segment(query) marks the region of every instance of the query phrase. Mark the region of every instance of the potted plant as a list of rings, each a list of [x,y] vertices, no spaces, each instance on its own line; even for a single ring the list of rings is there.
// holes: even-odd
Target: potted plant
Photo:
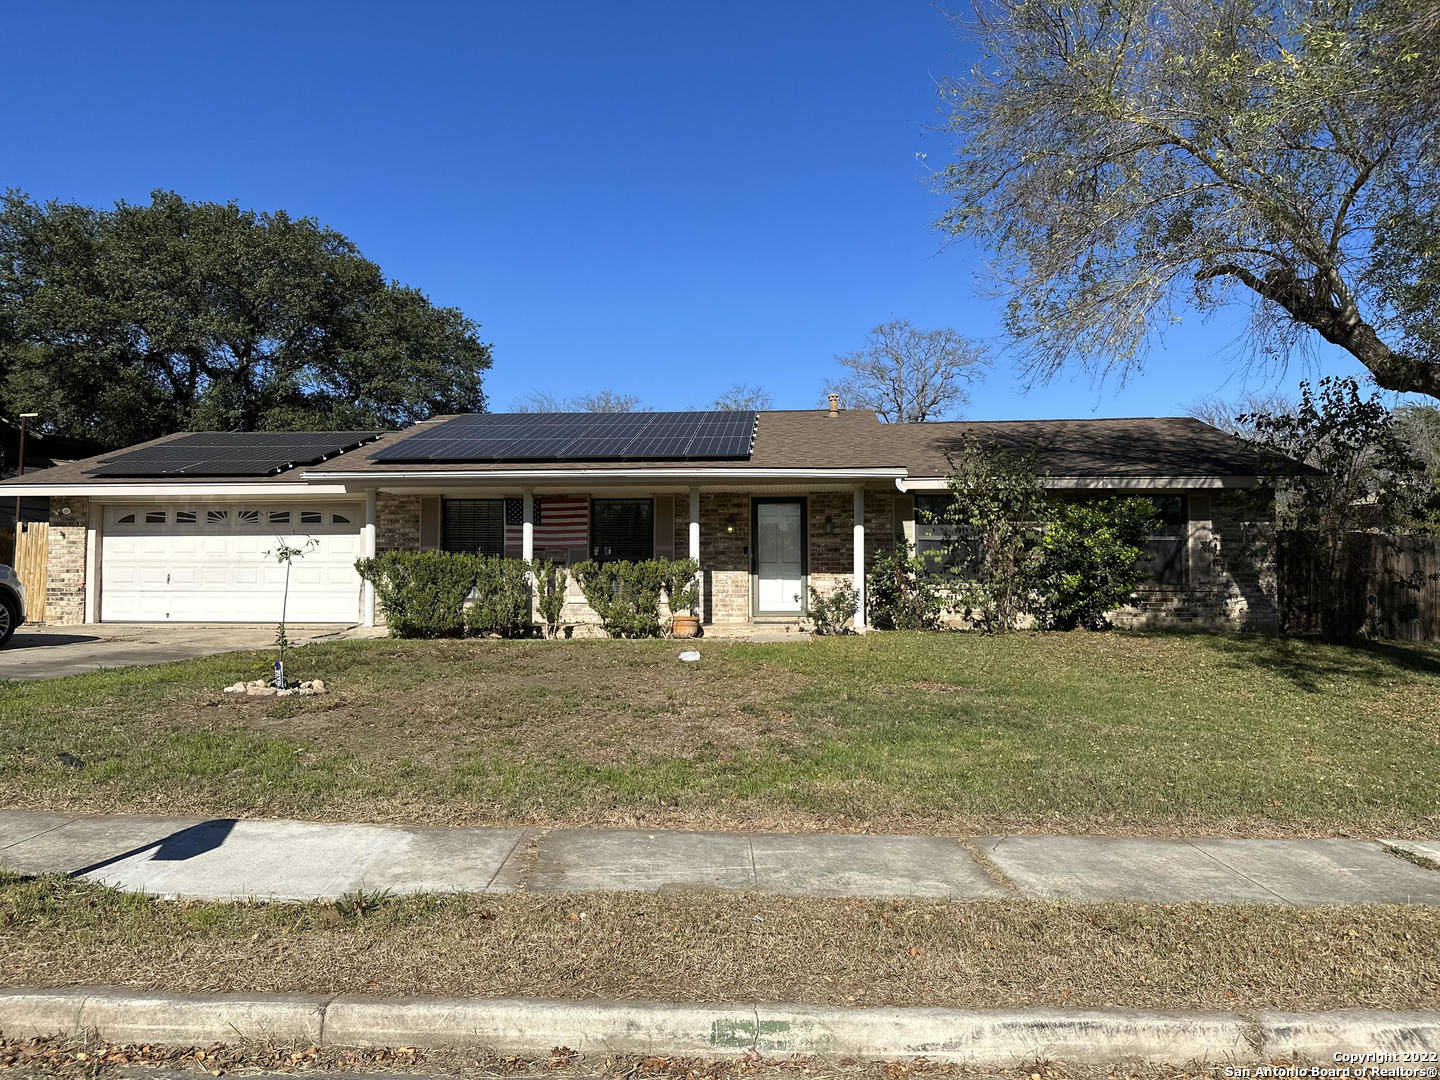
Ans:
[[[699,600],[698,567],[693,560],[683,559],[669,562],[666,584],[667,602],[671,612],[671,635],[676,638],[696,638],[701,634],[700,619],[696,609]]]

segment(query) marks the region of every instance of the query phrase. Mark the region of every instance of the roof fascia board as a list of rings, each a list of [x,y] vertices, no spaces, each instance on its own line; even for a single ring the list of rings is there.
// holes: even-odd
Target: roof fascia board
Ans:
[[[394,482],[432,481],[442,483],[466,481],[475,482],[513,482],[546,483],[595,480],[637,481],[645,480],[692,481],[751,481],[813,479],[818,480],[885,480],[903,478],[908,474],[904,467],[864,467],[839,469],[778,468],[774,469],[748,468],[688,469],[683,468],[503,470],[397,470],[352,472],[330,471],[302,473],[305,480],[333,480],[382,486]]]
[[[1043,487],[1056,490],[1094,489],[1121,490],[1178,490],[1248,488],[1256,486],[1259,478],[1254,476],[1190,476],[1047,476],[1040,479]],[[896,483],[901,491],[926,492],[947,490],[949,486],[947,478],[907,478]]]

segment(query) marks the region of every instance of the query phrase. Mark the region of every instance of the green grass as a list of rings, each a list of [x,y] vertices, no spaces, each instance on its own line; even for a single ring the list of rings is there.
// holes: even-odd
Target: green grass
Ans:
[[[321,698],[238,699],[218,689],[259,669],[265,657],[247,653],[42,682],[0,684],[0,806],[89,811],[288,816],[426,823],[640,824],[649,827],[800,828],[952,832],[1014,830],[1277,835],[1419,835],[1440,833],[1440,650],[1381,644],[1344,648],[1250,636],[1074,635],[882,634],[790,644],[701,643],[702,662],[680,664],[676,642],[357,641],[313,644],[294,651],[291,674],[323,677],[334,692]],[[56,761],[62,751],[85,761],[77,770]]]
[[[399,995],[646,998],[676,1001],[795,1001],[826,1005],[1043,1006],[1231,1009],[1434,1008],[1440,1004],[1440,912],[1420,906],[1296,908],[1244,905],[1071,904],[1035,901],[938,902],[800,898],[737,894],[425,895],[381,900],[370,905],[166,902],[63,878],[19,879],[0,875],[0,985],[35,987],[82,984],[190,991],[364,992]]]

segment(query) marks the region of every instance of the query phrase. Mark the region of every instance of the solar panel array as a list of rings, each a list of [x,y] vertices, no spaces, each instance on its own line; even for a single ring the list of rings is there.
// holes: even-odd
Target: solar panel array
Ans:
[[[111,457],[89,471],[89,475],[100,477],[240,476],[268,476],[296,466],[311,465],[374,440],[381,433],[374,431],[324,432],[210,432],[189,434],[160,444]]]
[[[375,453],[373,461],[389,463],[548,461],[743,459],[751,455],[758,418],[755,411],[472,414],[425,427]]]

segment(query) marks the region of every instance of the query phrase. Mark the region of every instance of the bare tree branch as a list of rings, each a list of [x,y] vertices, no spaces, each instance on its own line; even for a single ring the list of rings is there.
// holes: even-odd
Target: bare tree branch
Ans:
[[[1440,54],[1414,27],[1440,27],[1438,0],[1278,0],[1262,5],[1216,0],[977,0],[977,18],[963,30],[978,38],[982,59],[968,76],[942,84],[941,103],[956,154],[936,179],[951,204],[936,225],[947,233],[984,243],[997,254],[991,269],[1006,304],[1006,326],[1032,379],[1044,380],[1068,363],[1122,375],[1141,366],[1150,347],[1189,312],[1206,313],[1249,293],[1273,324],[1305,329],[1351,352],[1384,388],[1434,394],[1440,389],[1440,252],[1432,241],[1440,228]],[[1254,342],[1300,344],[1300,337],[1255,324]]]
[[[851,374],[836,387],[847,407],[873,410],[888,422],[918,422],[948,418],[969,401],[968,385],[982,376],[991,361],[984,346],[948,328],[920,331],[907,318],[879,324],[870,331],[865,348],[836,358]]]

